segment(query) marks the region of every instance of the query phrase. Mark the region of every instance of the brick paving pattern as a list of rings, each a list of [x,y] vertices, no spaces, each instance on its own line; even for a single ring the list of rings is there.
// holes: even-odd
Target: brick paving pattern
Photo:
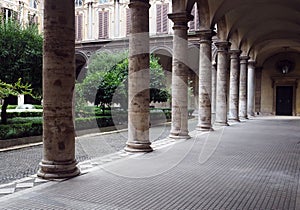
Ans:
[[[119,158],[114,161],[93,167],[85,166],[94,169],[83,175],[60,183],[52,182],[31,189],[18,192],[10,196],[0,198],[1,208],[14,209],[119,209],[265,209],[300,209],[299,202],[300,138],[299,132],[300,118],[262,118],[254,119],[227,127],[217,129],[213,132],[199,135],[195,132],[192,139],[170,144],[166,147],[158,148],[152,153],[140,155],[129,155],[124,158]],[[115,155],[123,156],[119,152]]]

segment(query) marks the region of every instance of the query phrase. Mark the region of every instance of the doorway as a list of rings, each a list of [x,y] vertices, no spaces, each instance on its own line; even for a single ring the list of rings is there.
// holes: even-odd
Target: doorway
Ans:
[[[276,89],[276,115],[281,115],[292,116],[293,114],[293,86],[277,86]]]

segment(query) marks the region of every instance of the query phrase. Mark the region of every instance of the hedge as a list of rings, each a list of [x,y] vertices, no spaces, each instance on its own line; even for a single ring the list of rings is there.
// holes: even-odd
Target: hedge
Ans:
[[[16,138],[31,136],[42,135],[43,126],[42,125],[42,112],[13,112],[8,114],[14,114],[15,117],[7,120],[9,124],[5,125],[0,125],[0,138],[1,140],[5,139]],[[75,119],[75,130],[81,130],[88,129],[100,127],[105,127],[117,125],[126,125],[128,120],[127,114],[124,111],[117,114],[114,114],[113,117],[109,116],[95,116],[91,117],[79,118]],[[150,120],[151,124],[163,123],[171,119],[171,109],[152,109],[150,112]]]

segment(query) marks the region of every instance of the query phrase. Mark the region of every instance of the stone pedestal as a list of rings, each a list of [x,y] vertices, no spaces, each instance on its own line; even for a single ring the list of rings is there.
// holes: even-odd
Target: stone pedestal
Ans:
[[[229,120],[238,122],[239,120],[238,108],[239,96],[239,68],[240,70],[239,56],[241,52],[240,50],[230,50],[230,79],[229,98]]]
[[[150,101],[149,82],[150,81],[149,62],[149,11],[150,6],[149,1],[141,0],[136,0],[134,1],[130,1],[129,7],[131,11],[131,19],[133,20],[131,24],[131,32],[129,38],[129,64],[128,87],[128,140],[126,144],[125,151],[132,152],[150,152],[153,150],[150,145],[151,145],[149,138],[149,105]]]
[[[226,41],[222,42],[216,42],[215,45],[216,45],[218,49],[217,60],[217,78],[216,99],[216,119],[214,124],[217,126],[226,126],[228,125],[227,118],[227,81],[228,53],[228,48],[230,45],[230,43]]]
[[[185,139],[190,138],[188,131],[188,77],[187,56],[187,48],[188,44],[187,39],[187,29],[188,31],[187,23],[193,18],[188,13],[182,12],[184,13],[177,13],[169,14],[168,17],[174,22],[173,51],[172,74],[172,118],[171,131],[169,137],[177,139]]]
[[[239,92],[239,116],[240,120],[243,119],[248,119],[247,112],[247,69],[249,56],[241,56],[240,59],[240,73]]]
[[[200,38],[200,42],[199,65],[199,108],[198,121],[197,130],[204,131],[208,131],[212,129],[211,116],[211,102],[212,80],[212,76],[211,53],[211,43],[212,31],[210,30],[201,30],[199,33]]]
[[[254,116],[255,116],[255,81],[255,63],[257,63],[253,60],[249,60],[248,63],[248,90],[247,97],[248,105],[247,107],[248,115],[253,117]]]
[[[44,144],[43,151],[43,158],[40,164],[40,169],[37,174],[39,177],[47,179],[72,177],[78,175],[80,172],[76,166],[75,153],[75,132],[74,128],[72,107],[73,103],[73,95],[75,83],[75,55],[74,16],[74,1],[48,0],[44,0],[44,30],[43,89],[43,140]]]

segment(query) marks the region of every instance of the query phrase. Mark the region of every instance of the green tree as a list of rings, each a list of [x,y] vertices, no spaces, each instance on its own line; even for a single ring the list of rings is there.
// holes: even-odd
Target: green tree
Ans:
[[[123,52],[111,54],[105,52],[94,55],[91,59],[87,75],[83,82],[77,85],[77,98],[83,98],[88,101],[92,102],[96,105],[100,105],[103,109],[111,106],[112,101],[120,103],[123,108],[127,108],[127,93],[128,87],[127,83],[128,71],[128,52]],[[150,60],[150,100],[154,102],[164,102],[168,100],[170,96],[166,88],[166,79],[162,68],[157,57],[151,55]]]
[[[38,32],[38,28],[34,25],[22,26],[14,20],[9,20],[5,21],[0,21],[0,64],[0,79],[2,82],[16,87],[22,84],[18,81],[22,77],[22,82],[26,84],[30,84],[32,89],[31,94],[37,95],[41,95],[42,81],[42,45],[43,41],[42,36]],[[7,118],[6,115],[6,109],[9,103],[10,104],[12,100],[13,94],[10,94],[3,98],[4,102],[2,106],[1,119],[1,123],[6,123]],[[28,91],[20,91],[20,94],[26,94]]]

